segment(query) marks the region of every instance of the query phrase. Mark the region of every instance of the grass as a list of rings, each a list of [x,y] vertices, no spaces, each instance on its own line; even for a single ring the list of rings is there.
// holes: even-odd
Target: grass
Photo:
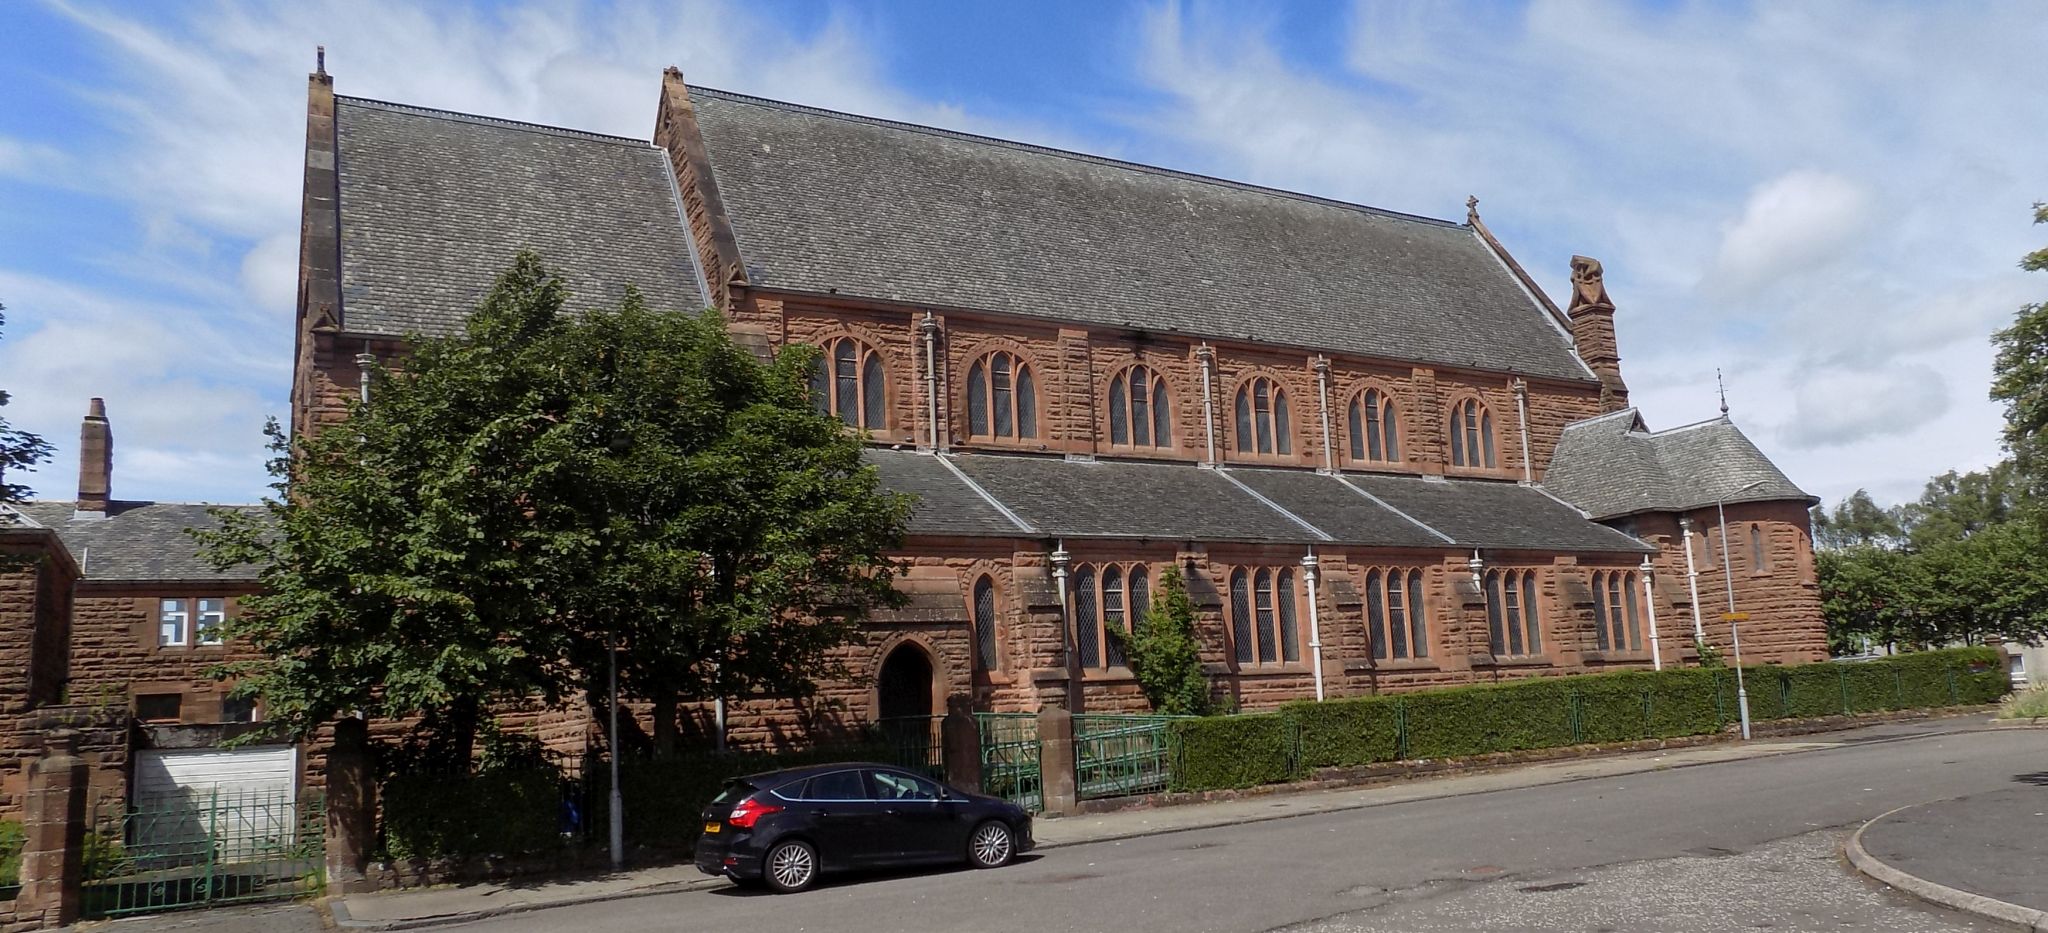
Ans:
[[[2048,686],[2037,686],[2015,692],[2002,701],[1998,715],[1999,719],[2037,719],[2048,718]]]

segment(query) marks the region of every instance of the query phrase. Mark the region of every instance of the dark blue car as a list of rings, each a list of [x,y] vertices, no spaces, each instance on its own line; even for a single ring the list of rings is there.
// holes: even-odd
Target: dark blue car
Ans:
[[[1030,813],[1005,800],[951,789],[920,775],[896,767],[869,763],[838,763],[767,772],[730,780],[702,815],[703,825],[696,849],[696,866],[706,874],[723,875],[743,884],[761,882],[784,894],[809,888],[824,871],[965,862],[979,868],[999,868],[1033,846]]]

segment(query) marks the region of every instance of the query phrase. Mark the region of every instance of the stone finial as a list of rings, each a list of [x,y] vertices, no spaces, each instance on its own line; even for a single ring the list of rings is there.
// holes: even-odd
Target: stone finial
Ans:
[[[316,76],[326,76],[325,65],[325,54],[324,45],[316,45]]]
[[[1604,287],[1604,272],[1600,262],[1593,258],[1574,255],[1570,261],[1573,290],[1570,309],[1574,311],[1586,307],[1600,308],[1612,311],[1614,306]]]
[[[1479,218],[1477,207],[1479,200],[1475,194],[1467,198],[1465,203],[1468,210],[1467,217],[1468,224],[1476,223]]]

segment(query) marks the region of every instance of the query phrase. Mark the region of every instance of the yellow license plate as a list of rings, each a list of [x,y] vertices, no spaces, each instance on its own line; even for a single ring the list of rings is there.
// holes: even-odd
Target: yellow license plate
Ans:
[[[722,832],[722,824],[718,822],[707,822],[704,827],[704,832],[713,834]]]

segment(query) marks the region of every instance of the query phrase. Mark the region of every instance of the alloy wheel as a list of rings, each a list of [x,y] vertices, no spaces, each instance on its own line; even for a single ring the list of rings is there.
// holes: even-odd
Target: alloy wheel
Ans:
[[[977,828],[970,842],[970,852],[976,864],[982,867],[998,867],[1008,862],[1011,853],[1012,839],[1009,829],[999,822],[987,822]]]
[[[792,842],[776,847],[769,856],[767,870],[768,877],[775,887],[784,891],[797,891],[809,886],[816,872],[816,858],[811,848],[801,843]]]

